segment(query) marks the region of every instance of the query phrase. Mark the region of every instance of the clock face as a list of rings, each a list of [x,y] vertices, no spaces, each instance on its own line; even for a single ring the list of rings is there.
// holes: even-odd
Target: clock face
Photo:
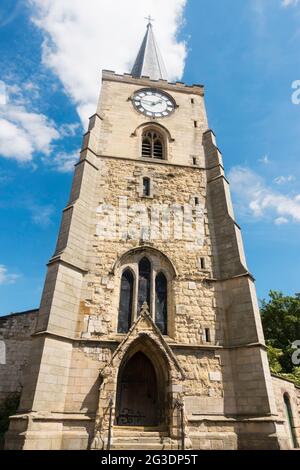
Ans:
[[[133,97],[133,103],[135,107],[138,111],[142,113],[146,116],[152,118],[162,118],[167,117],[174,112],[176,104],[174,100],[168,95],[158,90],[154,89],[144,89],[135,93]]]

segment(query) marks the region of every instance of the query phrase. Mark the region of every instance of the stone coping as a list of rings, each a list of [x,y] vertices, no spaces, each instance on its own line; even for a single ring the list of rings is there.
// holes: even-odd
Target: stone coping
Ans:
[[[136,163],[144,164],[145,163],[160,166],[167,166],[197,170],[206,171],[207,168],[195,165],[190,164],[190,165],[171,162],[167,160],[160,160],[144,158],[143,157],[143,161],[140,157],[139,159],[126,157],[107,155],[95,153],[91,148],[86,147],[81,150],[80,154],[86,152],[90,152],[94,155],[99,158],[107,159],[120,160]],[[86,161],[90,163],[86,158],[82,158],[75,166],[82,164],[82,162]],[[94,164],[93,166],[98,170],[98,169]]]
[[[283,381],[288,382],[294,385],[296,387],[294,388],[300,389],[300,387],[296,382],[291,379],[283,377],[274,373],[271,373],[271,377],[279,379]]]
[[[189,423],[205,422],[224,423],[257,423],[266,422],[278,423],[282,424],[286,421],[275,416],[239,416],[241,415],[231,416],[215,415],[209,414],[211,415],[188,415],[187,418]],[[53,421],[55,422],[60,421],[94,421],[97,415],[88,415],[83,413],[61,412],[51,412],[47,413],[29,412],[25,413],[16,414],[10,417],[11,420],[16,420],[20,419],[24,420],[29,418],[35,421],[42,421],[46,422]],[[165,432],[167,428],[146,428],[150,432],[152,431]],[[140,427],[134,427],[125,429],[131,429],[131,431],[143,429]],[[113,426],[115,430],[124,430],[124,427]]]
[[[177,343],[169,337],[165,337],[166,342],[170,348],[198,349],[207,350],[229,350],[243,348],[251,348],[258,347],[266,349],[266,345],[262,343],[258,342],[253,343],[241,344],[229,346],[225,346],[214,344],[199,344]],[[32,336],[47,336],[59,339],[60,340],[65,340],[70,342],[74,342],[88,344],[107,345],[112,345],[117,346],[122,343],[126,335],[119,335],[119,337],[98,339],[94,338],[78,338],[65,336],[47,331],[41,331],[33,334]]]
[[[281,424],[285,422],[284,420],[274,416],[245,416],[245,417],[238,415],[234,416],[212,415],[188,415],[188,421],[192,423],[201,421],[218,422],[239,423],[243,423],[247,422],[251,423],[260,422],[258,423],[265,422],[272,422]]]
[[[200,84],[195,84],[189,85],[179,81],[175,82],[171,82],[167,80],[160,79],[158,80],[154,80],[147,76],[135,77],[129,73],[123,74],[119,74],[114,71],[110,70],[102,69],[102,81],[109,81],[120,82],[134,85],[143,86],[148,86],[160,88],[171,91],[189,93],[204,96],[204,85]]]
[[[22,419],[29,419],[29,417],[35,421],[62,421],[60,420],[69,421],[94,421],[97,415],[89,415],[82,413],[62,412],[64,413],[58,412],[40,413],[32,411],[28,412],[22,412],[18,414],[12,416],[9,418],[13,420]]]
[[[0,321],[3,320],[10,318],[19,316],[24,315],[29,315],[34,313],[38,313],[39,311],[38,307],[37,309],[34,309],[22,312],[12,312],[12,313],[1,316],[0,317]]]

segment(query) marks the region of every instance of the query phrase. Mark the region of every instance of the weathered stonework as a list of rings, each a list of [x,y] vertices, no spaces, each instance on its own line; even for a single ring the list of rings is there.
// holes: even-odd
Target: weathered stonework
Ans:
[[[36,327],[32,340],[31,359],[26,375],[19,413],[13,417],[6,438],[6,449],[106,449],[110,440],[112,448],[179,449],[184,442],[186,448],[201,449],[276,449],[289,447],[283,416],[278,410],[281,395],[276,387],[277,406],[268,363],[253,278],[247,269],[240,230],[235,220],[221,154],[212,131],[208,130],[203,87],[140,79],[104,71],[100,103],[84,138],[80,161],[76,167],[70,199],[64,212],[55,253],[50,261]],[[119,198],[126,198],[129,206],[143,203],[149,212],[154,205],[169,205],[202,204],[204,208],[203,244],[174,237],[153,239],[144,235],[138,239],[131,238],[124,229],[124,212],[119,210]],[[121,374],[135,353],[142,353],[152,364],[157,382],[157,395],[161,408],[160,425],[151,430],[144,426],[118,426],[116,419]],[[146,256],[150,259],[153,274],[164,273],[168,287],[168,332],[163,336],[154,321],[155,296],[151,294],[150,305],[144,307],[142,313],[137,308],[138,263]],[[153,120],[135,111],[129,98],[142,87],[154,87],[169,93],[179,106],[169,118]],[[122,273],[128,268],[134,277],[133,316],[130,330],[125,334],[117,334]],[[159,129],[165,140],[167,158],[163,160],[141,158],[142,131],[148,127]],[[105,203],[113,207],[118,215],[115,226],[121,236],[115,237],[113,229],[104,237],[98,234],[99,206]],[[143,177],[151,178],[151,193],[149,197],[142,197],[141,181]],[[151,293],[156,288],[152,276]],[[127,222],[133,221],[129,213]]]
[[[282,421],[281,429],[280,431],[286,441],[286,449],[292,449],[295,447],[300,447],[300,387],[295,386],[292,382],[283,379],[279,377],[273,376],[272,379],[278,415]],[[289,418],[285,405],[284,397],[286,396],[290,405],[290,416]]]
[[[0,361],[0,408],[5,399],[17,393],[21,393],[24,381],[24,373],[26,366],[30,360],[31,335],[34,333],[37,316],[37,310],[17,314],[13,314],[8,316],[0,317],[0,339],[2,346],[1,350],[3,355],[3,361]]]

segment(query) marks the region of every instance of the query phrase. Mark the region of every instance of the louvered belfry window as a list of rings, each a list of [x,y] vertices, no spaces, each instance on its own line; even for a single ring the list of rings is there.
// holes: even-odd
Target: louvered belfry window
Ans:
[[[163,138],[160,133],[154,130],[149,130],[144,132],[142,140],[142,157],[147,158],[164,159],[164,143]]]

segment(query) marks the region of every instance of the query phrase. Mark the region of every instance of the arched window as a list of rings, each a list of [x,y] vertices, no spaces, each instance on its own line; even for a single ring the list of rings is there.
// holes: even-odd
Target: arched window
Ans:
[[[142,157],[146,158],[165,159],[164,144],[164,140],[161,134],[155,130],[148,130],[143,133],[142,140]]]
[[[126,270],[122,275],[121,284],[120,301],[119,310],[118,329],[118,333],[123,334],[128,332],[131,326],[132,316],[133,296],[134,278],[132,273],[130,270]]]
[[[167,315],[168,305],[168,285],[166,277],[163,273],[159,273],[156,278],[155,286],[155,290],[156,298],[155,297],[156,309],[155,322],[158,327],[163,335],[167,335],[168,329]]]
[[[139,274],[138,297],[138,316],[140,313],[144,302],[147,302],[150,311],[151,309],[150,297],[151,291],[151,263],[147,258],[143,258],[139,264]]]
[[[284,401],[285,413],[289,430],[291,445],[292,443],[293,448],[297,448],[297,444],[294,431],[294,425],[292,411],[290,402],[290,398],[286,392],[284,395]]]
[[[151,247],[143,247],[135,248],[122,255],[114,269],[114,273],[120,275],[120,304],[118,321],[115,317],[116,325],[116,330],[121,334],[126,334],[133,324],[138,321],[144,304],[147,304],[148,309],[147,313],[152,320],[160,330],[163,335],[172,335],[174,327],[174,318],[172,311],[174,307],[171,298],[172,281],[176,276],[176,270],[171,261],[161,252]]]

